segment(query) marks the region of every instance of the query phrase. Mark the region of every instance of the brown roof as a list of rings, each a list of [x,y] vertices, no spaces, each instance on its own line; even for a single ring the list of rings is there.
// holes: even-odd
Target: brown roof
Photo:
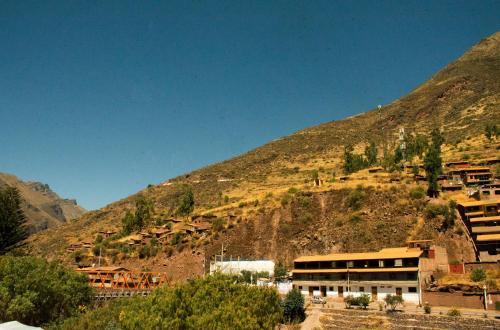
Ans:
[[[125,271],[130,271],[127,268],[119,266],[104,266],[100,267],[89,267],[78,269],[77,270],[77,271],[90,272],[98,272],[98,271],[102,272],[106,272]]]
[[[304,256],[298,258],[293,261],[297,262],[320,261],[340,261],[363,260],[393,259],[400,258],[416,258],[421,256],[422,252],[420,249],[401,247],[399,248],[386,248],[376,252],[358,253],[341,253],[324,255]]]

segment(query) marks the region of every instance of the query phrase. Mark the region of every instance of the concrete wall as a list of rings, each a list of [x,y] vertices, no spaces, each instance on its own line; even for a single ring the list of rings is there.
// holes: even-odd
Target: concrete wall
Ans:
[[[460,292],[451,293],[443,292],[428,292],[424,291],[422,294],[423,302],[428,302],[430,306],[441,306],[448,307],[465,308],[484,309],[484,299],[482,295],[465,295]],[[495,302],[500,300],[500,294],[494,293],[488,293],[488,310],[495,310]]]

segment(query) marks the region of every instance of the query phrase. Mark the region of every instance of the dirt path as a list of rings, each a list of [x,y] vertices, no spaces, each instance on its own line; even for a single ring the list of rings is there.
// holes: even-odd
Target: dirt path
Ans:
[[[306,311],[307,317],[301,325],[301,330],[311,330],[316,328],[317,329],[322,329],[320,319],[321,311],[321,307],[319,306],[313,306]]]

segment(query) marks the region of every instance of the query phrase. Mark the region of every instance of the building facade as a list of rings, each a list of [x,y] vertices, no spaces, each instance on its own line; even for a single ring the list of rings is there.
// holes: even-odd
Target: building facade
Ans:
[[[419,259],[423,252],[420,248],[404,248],[388,248],[372,253],[350,253],[308,256],[300,257],[294,260],[293,279],[293,286],[301,291],[303,295],[341,298],[349,295],[358,296],[364,293],[370,294],[373,301],[383,300],[387,294],[400,295],[407,302],[420,303],[419,270]]]

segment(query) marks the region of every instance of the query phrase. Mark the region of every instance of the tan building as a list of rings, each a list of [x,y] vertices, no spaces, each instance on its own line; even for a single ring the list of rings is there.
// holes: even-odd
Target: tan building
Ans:
[[[476,246],[477,258],[481,261],[496,261],[500,260],[500,196],[488,199],[461,203],[457,206],[462,219],[468,230]]]
[[[420,300],[419,277],[419,261],[424,252],[421,248],[412,248],[403,247],[399,248],[386,248],[377,252],[363,253],[343,253],[323,255],[303,256],[294,260],[293,279],[293,286],[301,291],[303,295],[331,297],[344,297],[348,295],[358,296],[363,293],[369,293],[373,300],[383,300],[387,294],[401,295],[405,301],[419,304]]]

